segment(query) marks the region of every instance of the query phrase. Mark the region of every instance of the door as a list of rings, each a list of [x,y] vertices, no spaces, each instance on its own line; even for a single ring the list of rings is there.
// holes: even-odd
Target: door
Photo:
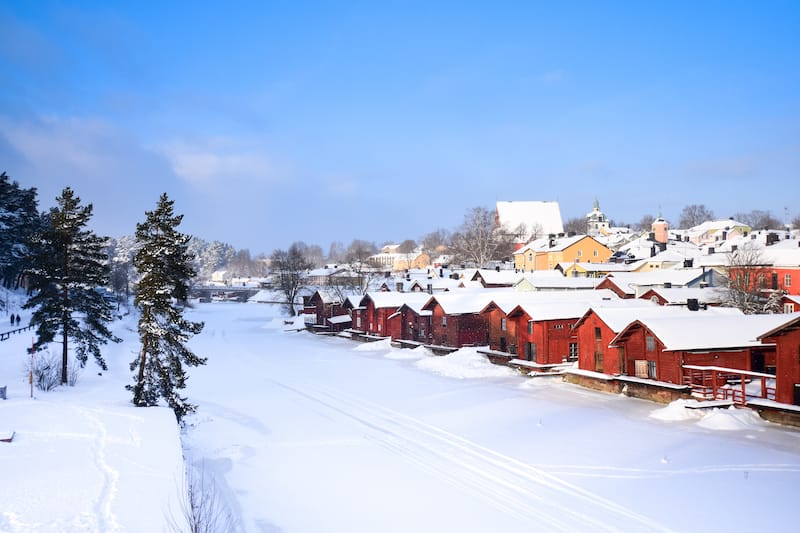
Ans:
[[[758,372],[764,372],[765,368],[765,361],[763,352],[758,351],[754,351],[751,356],[751,371]]]
[[[507,337],[504,336],[500,337],[500,351],[505,352],[507,351],[507,343],[506,338]]]

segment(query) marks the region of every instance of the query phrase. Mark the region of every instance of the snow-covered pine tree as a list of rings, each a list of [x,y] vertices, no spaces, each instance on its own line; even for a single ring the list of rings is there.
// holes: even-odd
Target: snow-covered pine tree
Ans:
[[[30,323],[37,328],[36,348],[53,341],[59,332],[62,340],[62,361],[61,384],[68,383],[68,339],[75,340],[76,359],[84,366],[90,353],[101,368],[106,371],[107,367],[99,348],[109,341],[119,342],[107,326],[113,320],[112,307],[97,289],[107,285],[109,274],[106,254],[107,238],[95,235],[87,226],[93,211],[92,203],[82,207],[79,199],[68,186],[56,200],[57,206],[50,210],[44,230],[33,239],[30,261],[27,270],[32,296],[23,308],[34,310]]]
[[[155,406],[162,397],[173,410],[178,421],[196,409],[179,393],[185,388],[187,377],[183,366],[205,365],[206,359],[196,355],[185,344],[192,335],[200,333],[204,324],[187,320],[183,317],[184,304],[188,296],[191,279],[196,276],[188,246],[191,236],[181,233],[177,229],[184,215],[174,215],[174,201],[169,200],[166,194],[162,194],[154,211],[146,212],[146,221],[137,225],[136,238],[139,247],[134,256],[134,265],[141,277],[135,292],[134,303],[140,314],[138,328],[141,344],[140,354],[131,364],[131,371],[138,369],[134,384],[125,387],[133,393],[133,403],[138,406]]]
[[[32,235],[40,229],[41,218],[38,212],[37,201],[37,192],[35,188],[22,189],[16,181],[10,181],[9,177],[4,171],[0,176],[0,281],[6,288],[18,288],[26,257],[29,252],[29,246]]]

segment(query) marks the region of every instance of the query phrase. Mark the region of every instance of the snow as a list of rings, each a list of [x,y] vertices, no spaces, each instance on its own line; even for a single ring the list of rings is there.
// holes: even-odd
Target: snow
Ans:
[[[463,348],[447,355],[438,357],[434,356],[420,360],[415,364],[419,368],[433,372],[443,376],[460,379],[471,379],[519,376],[518,372],[508,367],[495,365],[490,362],[487,357],[478,353],[477,348]]]
[[[526,378],[505,367],[492,365],[473,347],[439,357],[422,347],[403,350],[384,340],[368,343],[295,331],[303,318],[287,319],[276,304],[199,304],[186,318],[207,323],[203,333],[189,341],[196,354],[208,357],[207,366],[189,369],[188,397],[200,407],[180,434],[167,408],[133,408],[124,385],[132,381],[128,365],[137,349],[133,316],[118,324],[114,331],[126,342],[103,349],[110,368],[100,376],[95,366],[87,366],[76,386],[28,396],[27,384],[20,375],[29,338],[17,336],[0,344],[0,385],[8,384],[9,400],[0,401],[0,432],[17,431],[12,443],[0,443],[0,531],[169,531],[167,515],[177,505],[183,456],[190,468],[201,469],[242,532],[279,532],[580,531],[691,531],[701,525],[708,531],[788,530],[796,521],[796,488],[800,480],[800,431],[766,422],[747,409],[689,409],[677,402],[667,406],[577,387],[559,379]],[[769,494],[769,512],[741,512],[741,501],[760,501]]]

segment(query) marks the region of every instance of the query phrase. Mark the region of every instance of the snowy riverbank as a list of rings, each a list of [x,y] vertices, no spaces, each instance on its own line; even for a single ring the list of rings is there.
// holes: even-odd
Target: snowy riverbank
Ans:
[[[191,370],[187,395],[200,409],[188,419],[182,449],[190,465],[201,467],[243,532],[499,531],[692,531],[700,522],[708,531],[748,531],[758,528],[785,529],[794,523],[794,489],[800,481],[800,432],[761,421],[749,411],[715,409],[704,413],[586,390],[554,379],[526,378],[488,363],[471,349],[435,358],[422,349],[400,351],[384,342],[366,345],[339,338],[287,331],[278,306],[251,304],[201,304],[189,317],[207,322],[204,332],[190,342],[196,352],[209,358],[207,366]],[[176,505],[181,465],[177,431],[169,410],[130,408],[128,364],[136,348],[131,322],[118,327],[127,342],[108,348],[110,371],[98,377],[96,367],[88,366],[77,386],[27,397],[27,385],[20,379],[25,339],[0,344],[0,381],[9,381],[9,400],[0,402],[0,428],[17,430],[13,444],[0,443],[0,502],[0,531],[162,531],[166,525],[166,511]],[[741,502],[763,499],[769,496],[769,512],[742,512]]]

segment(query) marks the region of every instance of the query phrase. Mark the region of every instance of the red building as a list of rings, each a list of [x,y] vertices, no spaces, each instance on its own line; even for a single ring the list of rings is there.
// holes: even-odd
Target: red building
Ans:
[[[488,345],[489,341],[488,317],[480,312],[491,302],[495,292],[491,290],[465,290],[456,292],[451,292],[431,297],[422,309],[431,312],[432,344],[458,348],[465,346]]]
[[[573,302],[546,302],[521,304],[509,313],[508,318],[515,326],[519,349],[518,358],[542,365],[554,365],[577,360],[578,354],[577,337],[573,329],[574,324],[587,310],[592,303],[583,301]]]
[[[719,315],[698,311],[690,315],[662,317],[638,319],[626,326],[611,342],[610,347],[617,348],[623,374],[675,384],[685,384],[683,365],[710,366],[759,372],[775,369],[775,346],[765,345],[756,338],[771,325],[779,324],[778,315]]]
[[[363,322],[363,328],[359,328],[369,335],[382,336],[386,337],[390,336],[389,319],[403,304],[412,302],[421,303],[428,299],[429,295],[422,293],[373,292],[369,292],[361,300],[359,306],[364,308],[362,312],[358,314]]]
[[[412,303],[405,303],[399,307],[393,315],[389,316],[388,321],[389,334],[394,341],[409,341],[413,343],[429,344],[432,338],[431,327],[431,312],[421,309],[425,302],[414,302]]]
[[[775,401],[783,403],[800,405],[800,313],[794,313],[790,315],[783,315],[785,322],[773,328],[760,336],[759,340],[766,344],[774,344],[776,352],[776,362],[775,366],[776,384]]]
[[[326,328],[330,327],[329,319],[333,317],[347,314],[347,310],[343,306],[340,297],[331,291],[318,290],[304,303],[305,313],[314,315],[314,325],[320,328]]]

